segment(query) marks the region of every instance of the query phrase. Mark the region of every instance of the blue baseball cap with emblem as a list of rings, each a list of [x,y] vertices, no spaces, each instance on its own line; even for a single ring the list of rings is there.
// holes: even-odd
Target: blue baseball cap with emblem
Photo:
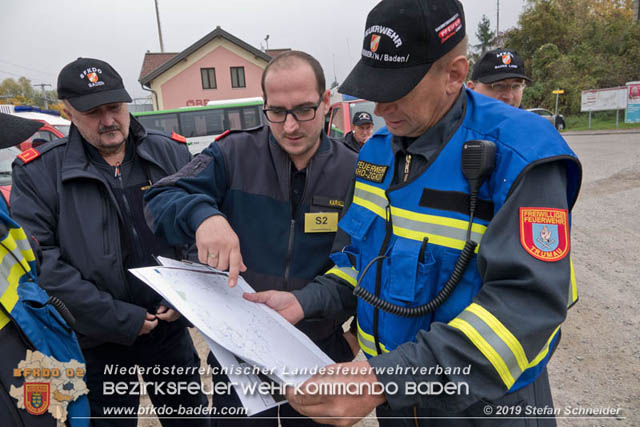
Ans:
[[[370,11],[366,23],[361,58],[339,89],[339,92],[375,102],[391,102],[401,98],[407,94],[419,83],[435,62],[461,42],[465,36],[465,19],[462,4],[457,0],[383,0]]]

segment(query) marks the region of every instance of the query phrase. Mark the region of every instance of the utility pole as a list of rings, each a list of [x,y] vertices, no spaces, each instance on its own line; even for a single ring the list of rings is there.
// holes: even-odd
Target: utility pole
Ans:
[[[163,54],[164,51],[162,34],[160,21],[159,14],[158,4],[158,0],[154,0],[155,4],[155,6],[157,21],[158,32],[160,45],[160,50]]]
[[[48,109],[48,101],[46,96],[45,87],[46,86],[51,86],[51,84],[36,84],[33,86],[37,86],[41,87],[43,100],[44,100],[44,108],[47,109]]]
[[[496,29],[496,37],[500,36],[499,35],[499,31],[500,13],[500,0],[497,0],[497,10]]]

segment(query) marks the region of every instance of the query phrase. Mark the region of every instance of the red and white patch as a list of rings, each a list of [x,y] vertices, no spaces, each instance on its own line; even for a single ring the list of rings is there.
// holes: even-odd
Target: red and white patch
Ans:
[[[379,46],[379,41],[380,43],[381,36],[377,34],[373,34],[371,38],[370,44],[370,48],[371,52],[376,52]]]
[[[521,207],[519,213],[520,233],[521,243],[524,249],[532,256],[542,261],[553,262],[563,259],[569,252],[570,247],[569,232],[568,213],[566,209],[545,208],[533,207]]]

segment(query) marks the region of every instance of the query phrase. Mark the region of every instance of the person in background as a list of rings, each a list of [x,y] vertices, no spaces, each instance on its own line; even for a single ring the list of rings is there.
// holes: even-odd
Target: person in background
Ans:
[[[145,221],[142,202],[143,194],[154,182],[177,171],[191,160],[184,138],[177,135],[168,136],[142,127],[128,112],[127,104],[131,100],[117,71],[103,60],[90,58],[79,58],[64,67],[59,74],[57,92],[72,123],[68,137],[24,152],[13,164],[13,187],[10,200],[15,218],[41,243],[43,258],[40,285],[52,295],[63,301],[77,320],[76,329],[87,363],[87,383],[94,425],[135,425],[139,398],[132,384],[138,384],[137,366],[142,370],[142,378],[153,386],[146,388],[156,408],[167,406],[176,411],[181,407],[194,410],[208,404],[203,392],[170,394],[161,386],[170,382],[201,383],[198,371],[200,362],[185,324],[178,313],[165,304],[157,293],[133,276],[127,269],[155,264],[152,254],[180,258],[184,247],[172,246],[152,234]],[[162,425],[209,425],[208,420],[161,418]],[[110,411],[116,408],[131,408],[134,418],[109,419]],[[125,383],[131,390],[111,392],[102,385],[108,383]],[[174,368],[192,369],[181,376]]]
[[[346,146],[358,154],[361,148],[371,136],[373,132],[373,121],[372,116],[367,112],[362,111],[354,113],[352,120],[353,130],[346,134],[343,140]]]
[[[517,108],[520,107],[524,90],[527,83],[532,80],[526,75],[524,61],[516,51],[502,48],[504,49],[496,49],[486,52],[474,66],[471,78],[467,83],[467,87],[479,93],[504,102]]]
[[[28,350],[37,351],[60,362],[69,362],[73,359],[83,364],[84,360],[76,337],[67,321],[72,319],[62,317],[45,291],[38,286],[39,250],[37,241],[29,237],[11,216],[4,198],[0,198],[0,251],[3,261],[0,265],[0,346],[2,353],[0,360],[0,419],[4,425],[32,427],[46,426],[55,427],[58,423],[49,411],[39,415],[32,414],[35,402],[24,402],[19,409],[15,393],[10,392],[24,386],[29,381],[23,376],[15,376],[14,371],[25,358]],[[30,137],[42,126],[40,122],[0,113],[0,149],[16,145]],[[67,417],[72,427],[89,425],[89,405],[87,396],[83,394],[67,404]],[[50,383],[50,378],[37,377],[31,381]],[[43,396],[39,404],[44,405],[51,396]],[[29,404],[31,411],[27,411],[25,403]]]

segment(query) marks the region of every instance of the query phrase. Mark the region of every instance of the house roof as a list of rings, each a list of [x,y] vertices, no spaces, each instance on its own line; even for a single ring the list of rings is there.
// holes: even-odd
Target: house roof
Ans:
[[[271,60],[271,57],[265,53],[225,31],[218,25],[214,30],[178,54],[171,54],[175,55],[151,71],[146,73],[143,73],[146,62],[146,59],[149,54],[145,55],[145,59],[139,80],[141,84],[146,84],[160,75],[217,37],[221,37],[235,44],[267,62]]]
[[[273,58],[274,58],[286,52],[291,51],[291,48],[280,48],[278,49],[268,49],[264,52],[266,53]]]
[[[143,62],[139,78],[138,80],[141,81],[146,76],[163,64],[178,54],[177,52],[173,53],[164,53],[146,52]]]

